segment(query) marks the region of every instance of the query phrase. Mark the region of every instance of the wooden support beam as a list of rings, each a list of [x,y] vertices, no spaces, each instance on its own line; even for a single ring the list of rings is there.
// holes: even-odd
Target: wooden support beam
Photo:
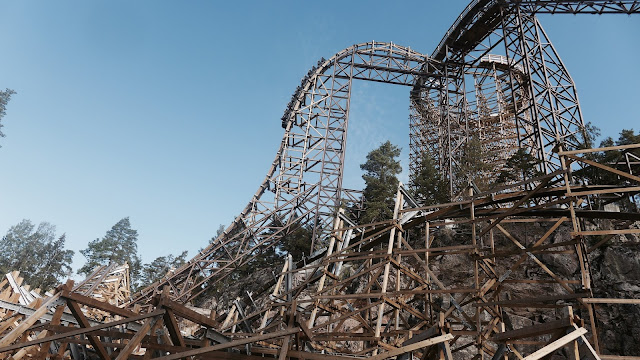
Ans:
[[[128,310],[110,304],[106,302],[100,301],[94,298],[89,297],[75,293],[67,291],[62,291],[62,297],[87,306],[105,311],[112,314],[119,315],[126,318],[131,317],[137,316],[138,314]]]
[[[73,315],[77,320],[80,327],[85,328],[90,328],[91,325],[82,312],[78,303],[71,299],[67,299],[67,305]],[[101,343],[98,337],[93,335],[87,335],[88,339],[98,355],[102,360],[106,360],[110,359],[108,353]]]
[[[176,315],[205,327],[210,328],[210,331],[217,333],[220,342],[225,342],[229,338],[214,329],[218,329],[219,323],[207,316],[198,313],[174,301],[172,301],[167,297],[161,297],[158,303],[158,307],[163,307],[172,312],[173,318]],[[170,325],[166,321],[164,325]]]
[[[66,307],[65,305],[59,305],[56,309],[52,318],[50,324],[55,326],[60,324],[63,313]],[[48,354],[51,342],[46,342],[41,345],[40,349],[40,353],[36,356],[36,360],[44,360]],[[48,332],[43,331],[44,334]]]
[[[500,333],[494,335],[491,340],[498,342],[510,342],[513,340],[537,336],[549,333],[558,329],[571,327],[572,323],[569,318],[552,321],[546,323],[538,324],[518,329]]]
[[[305,359],[312,360],[356,360],[361,359],[351,356],[344,356],[328,354],[314,353],[315,352],[296,351],[293,350],[289,351],[289,358]],[[266,358],[261,358],[264,359]]]
[[[155,316],[164,314],[164,310],[157,310],[150,313],[136,316],[136,317],[119,320],[91,327],[83,328],[54,335],[45,338],[7,346],[0,348],[0,353],[32,345],[43,343],[49,341],[53,341],[71,337],[83,334],[88,334],[94,332],[94,331],[116,326],[121,325]]]
[[[581,336],[587,333],[587,330],[583,328],[579,328],[566,335],[555,341],[540,349],[528,356],[523,359],[526,360],[537,360],[542,358],[552,353],[558,349],[564,346],[570,342],[575,340]]]
[[[576,293],[560,295],[549,295],[527,298],[520,298],[507,300],[503,300],[483,303],[475,303],[474,306],[482,307],[483,306],[493,306],[497,305],[506,306],[517,304],[535,304],[549,302],[555,302],[559,300],[583,299],[589,296],[589,292],[583,292],[579,293]]]
[[[640,305],[640,299],[625,299],[603,298],[584,298],[583,297],[582,302],[586,304],[633,304]]]
[[[600,164],[591,160],[590,160],[572,155],[567,155],[567,157],[593,166],[610,172],[618,175],[635,181],[640,183],[640,177],[632,175],[626,172],[618,170],[608,166]]]
[[[172,309],[167,308],[165,313],[163,317],[164,317],[164,323],[167,328],[171,340],[174,346],[179,346],[184,347],[185,345],[184,339],[181,334],[176,318]]]
[[[370,357],[369,360],[382,360],[391,357],[399,355],[412,351],[437,344],[443,342],[451,340],[455,337],[450,334],[443,335],[432,338],[408,345],[402,346],[398,348]]]
[[[258,335],[241,339],[234,340],[227,343],[214,345],[212,346],[195,349],[178,353],[156,358],[158,360],[171,360],[180,359],[192,356],[209,353],[213,351],[227,349],[233,347],[272,339],[294,334],[301,331],[299,327],[276,332]]]
[[[616,193],[623,193],[640,192],[640,185],[635,187],[620,187],[611,189],[595,190],[588,191],[572,192],[570,196],[577,196],[575,197],[581,196],[596,195]]]
[[[561,151],[557,153],[560,155],[571,155],[589,153],[604,151],[623,150],[629,149],[640,148],[640,144],[631,144],[627,145],[623,145],[607,147],[595,148],[583,149],[567,151]]]
[[[121,351],[118,355],[115,360],[123,360],[128,359],[129,355],[131,355],[135,349],[141,342],[147,333],[154,324],[159,320],[160,316],[155,316],[147,319],[143,325],[136,333],[133,337]]]
[[[614,235],[631,234],[635,234],[640,233],[640,229],[612,229],[610,230],[601,230],[585,231],[571,232],[572,237],[573,236],[577,236],[604,235]]]
[[[35,312],[16,327],[0,340],[0,348],[7,346],[13,342],[37,321],[48,311],[49,306],[50,306],[60,298],[60,292],[45,301]],[[4,352],[1,348],[0,352]]]
[[[80,327],[85,328],[90,328],[91,325],[82,312],[78,303],[71,299],[67,299],[67,305],[73,315],[77,320]],[[98,337],[93,335],[87,335],[88,339],[98,355],[102,360],[106,360],[110,359],[109,355],[105,348],[102,345]]]

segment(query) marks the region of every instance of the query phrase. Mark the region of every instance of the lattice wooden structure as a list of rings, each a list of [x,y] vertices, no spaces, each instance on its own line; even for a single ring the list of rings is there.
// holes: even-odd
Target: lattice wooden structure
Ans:
[[[551,174],[476,195],[471,189],[465,198],[446,204],[419,207],[402,186],[398,189],[393,219],[373,224],[351,224],[343,215],[337,215],[327,250],[319,260],[305,265],[288,260],[271,288],[263,294],[255,294],[249,305],[237,300],[226,313],[204,315],[172,300],[169,287],[155,297],[148,312],[124,309],[72,291],[79,288],[67,282],[53,296],[7,311],[0,324],[0,351],[5,357],[22,358],[178,359],[183,358],[224,359],[286,358],[304,359],[405,358],[438,359],[542,359],[562,351],[567,357],[599,359],[634,359],[638,357],[603,355],[598,337],[597,307],[612,304],[640,305],[640,299],[613,299],[593,297],[600,285],[592,283],[588,253],[627,234],[640,234],[640,213],[627,201],[640,193],[640,178],[630,152],[640,148],[640,144],[598,149],[556,152],[563,166]],[[615,184],[583,185],[573,182],[572,165],[581,163],[619,177]],[[620,152],[621,164],[598,164],[584,155],[602,150]],[[577,264],[575,273],[559,273],[552,265],[563,261]],[[201,329],[190,336],[182,335],[180,323]],[[89,319],[85,314],[99,311],[110,315],[99,321]],[[622,204],[617,210],[603,210],[601,202]],[[541,322],[524,322],[522,314],[535,315]],[[536,228],[523,234],[524,225]]]

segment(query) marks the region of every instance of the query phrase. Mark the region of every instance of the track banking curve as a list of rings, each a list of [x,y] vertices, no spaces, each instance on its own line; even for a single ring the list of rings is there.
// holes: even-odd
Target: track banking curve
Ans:
[[[281,238],[301,227],[313,227],[313,238],[319,249],[322,241],[329,233],[336,209],[348,202],[357,211],[362,200],[359,192],[342,188],[342,181],[352,80],[362,80],[410,86],[414,85],[418,77],[438,75],[424,72],[434,68],[423,65],[432,61],[428,57],[409,48],[390,43],[370,42],[354,45],[339,52],[328,59],[321,59],[302,79],[281,119],[285,132],[276,156],[260,186],[247,205],[223,234],[186,264],[169,274],[159,282],[141,291],[131,303],[143,303],[167,285],[174,298],[183,302],[190,300],[218,281],[223,279],[267,249],[277,245]]]
[[[309,255],[309,259],[321,256],[323,242],[330,233],[336,210],[346,204],[356,212],[350,219],[356,219],[362,200],[359,192],[343,189],[342,182],[352,80],[363,80],[411,86],[410,133],[410,172],[420,169],[422,154],[428,153],[435,159],[437,169],[449,180],[451,197],[455,197],[466,179],[457,177],[456,172],[465,144],[471,139],[479,139],[496,171],[517,148],[523,147],[540,160],[540,170],[549,173],[558,168],[557,150],[577,147],[584,124],[574,83],[535,14],[540,13],[617,13],[628,14],[640,12],[640,1],[529,1],[475,0],[468,5],[447,32],[430,57],[394,43],[372,42],[357,44],[340,51],[328,59],[321,59],[302,79],[280,121],[285,131],[277,153],[265,178],[247,205],[223,234],[187,263],[136,295],[129,305],[146,303],[157,293],[167,286],[173,299],[186,303],[249,262],[265,250],[277,246],[282,238],[301,227],[312,228],[315,254]]]

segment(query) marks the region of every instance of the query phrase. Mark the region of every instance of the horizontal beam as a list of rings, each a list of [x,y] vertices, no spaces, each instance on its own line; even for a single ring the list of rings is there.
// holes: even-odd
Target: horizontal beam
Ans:
[[[227,343],[210,346],[191,350],[156,358],[158,360],[172,360],[184,358],[207,353],[214,351],[226,349],[237,346],[244,345],[255,342],[263,341],[294,334],[300,332],[301,328],[295,327],[286,330],[254,336],[242,339],[234,340]]]
[[[640,305],[640,299],[625,299],[603,298],[584,298],[581,302],[588,304],[633,304]]]

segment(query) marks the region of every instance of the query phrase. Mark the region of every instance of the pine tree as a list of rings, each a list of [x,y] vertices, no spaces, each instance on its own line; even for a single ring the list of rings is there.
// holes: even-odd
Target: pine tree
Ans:
[[[412,195],[419,201],[425,205],[431,205],[445,203],[449,200],[449,195],[448,182],[442,178],[440,172],[436,169],[434,160],[429,154],[424,153],[421,158],[419,170],[417,173],[411,174]]]
[[[2,125],[1,121],[5,114],[6,116],[6,107],[12,95],[16,93],[14,90],[9,89],[5,89],[5,91],[0,91],[0,137],[5,137],[5,135],[2,131],[3,123]]]
[[[626,180],[608,171],[605,171],[596,167],[588,166],[575,172],[573,175],[584,178],[588,184],[620,184],[625,182]],[[604,151],[585,154],[586,158],[601,164],[613,167],[619,167],[618,163],[621,162],[625,165],[621,170],[628,170],[620,151]],[[599,147],[608,147],[640,143],[640,134],[636,134],[633,129],[623,129],[619,134],[618,139],[614,141],[610,136],[601,141]],[[627,151],[636,157],[640,157],[640,149],[631,149]],[[635,173],[640,172],[640,166],[632,164],[630,169]]]
[[[538,166],[540,162],[537,158],[532,155],[524,148],[520,148],[505,162],[505,168],[499,175],[496,180],[497,184],[513,183],[538,177],[544,174],[539,170]]]
[[[489,170],[493,169],[493,165],[486,162],[486,156],[481,141],[475,137],[468,140],[462,147],[462,154],[459,160],[459,165],[455,170],[456,186],[456,191],[459,191],[465,188],[470,182],[474,182],[476,186],[482,190],[486,190],[490,181],[488,177]]]
[[[137,253],[137,231],[131,228],[129,218],[125,217],[119,221],[108,231],[102,239],[97,239],[89,243],[86,249],[79,251],[87,259],[87,263],[77,271],[86,276],[92,273],[97,266],[103,265],[107,265],[112,262],[119,264],[128,263],[130,269],[131,285],[135,288],[140,278],[141,266],[141,260]]]
[[[143,288],[152,284],[164,277],[169,271],[174,270],[185,264],[188,251],[183,251],[180,255],[176,256],[171,255],[158,257],[148,264],[144,264],[141,271],[140,282],[140,288]]]
[[[3,274],[15,270],[19,271],[25,282],[33,288],[39,288],[43,290],[49,290],[71,273],[71,264],[74,252],[70,250],[65,250],[66,237],[64,234],[56,239],[55,226],[45,222],[40,223],[37,227],[30,221],[25,219],[10,228],[0,242],[1,251],[0,256],[0,270]]]
[[[391,219],[393,215],[393,208],[394,198],[399,182],[397,176],[402,170],[400,163],[396,158],[400,155],[401,149],[387,141],[378,148],[371,151],[367,156],[367,161],[359,167],[366,172],[362,177],[366,185],[364,191],[364,195],[366,203],[364,212],[362,216],[361,223],[369,223],[384,220]]]
[[[312,229],[301,227],[284,236],[280,243],[279,251],[285,252],[291,254],[294,261],[300,261],[304,255],[309,256],[311,251]]]

